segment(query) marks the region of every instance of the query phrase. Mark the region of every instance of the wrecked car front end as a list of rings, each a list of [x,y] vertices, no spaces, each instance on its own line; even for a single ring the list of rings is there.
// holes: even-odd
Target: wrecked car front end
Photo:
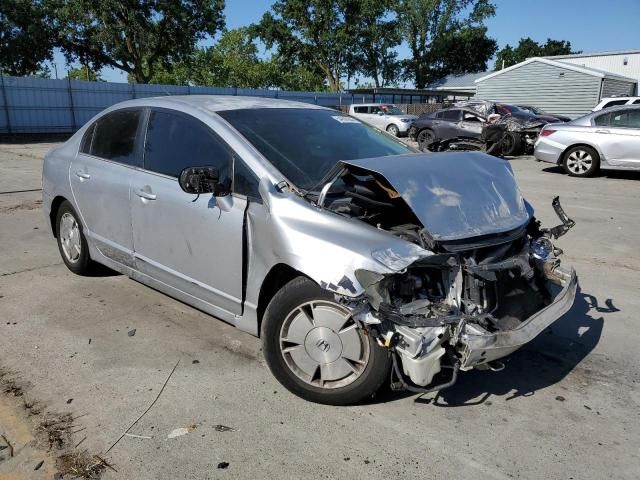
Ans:
[[[509,164],[503,160],[480,153],[465,152],[429,155],[413,155],[339,162],[327,176],[313,201],[320,208],[361,221],[414,245],[423,253],[408,259],[393,251],[374,251],[370,253],[380,268],[360,268],[351,273],[359,285],[357,296],[336,293],[337,299],[352,310],[353,318],[381,344],[390,350],[395,368],[391,387],[421,392],[445,388],[456,381],[458,371],[476,368],[501,368],[500,360],[530,341],[570,309],[576,293],[577,279],[574,269],[560,266],[561,251],[551,242],[574,225],[554,198],[553,205],[563,223],[551,229],[542,228],[520,192]],[[445,369],[451,374],[441,382],[434,382],[434,377]]]

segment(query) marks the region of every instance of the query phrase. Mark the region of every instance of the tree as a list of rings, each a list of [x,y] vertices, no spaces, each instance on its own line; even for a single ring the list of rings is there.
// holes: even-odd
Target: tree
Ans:
[[[40,0],[2,0],[2,7],[0,11],[0,68],[6,74],[20,76],[46,72],[44,62],[52,59],[53,43],[53,32],[48,19],[47,10]]]
[[[445,37],[453,35],[463,29],[467,28],[478,29],[483,26],[484,21],[495,14],[495,7],[487,0],[399,0],[396,7],[403,38],[408,42],[412,57],[404,61],[404,75],[406,79],[412,80],[417,88],[423,88],[430,82],[442,77],[443,69],[434,64],[443,63],[439,58],[442,53],[442,47],[438,48],[438,42],[443,42]],[[463,64],[467,60],[463,57],[456,60],[457,64]],[[482,30],[475,30],[476,34]]]
[[[529,58],[538,57],[573,54],[582,52],[572,51],[571,42],[563,40],[555,40],[548,38],[544,44],[541,44],[528,37],[520,39],[518,45],[514,48],[508,44],[496,54],[495,70],[499,70],[516,64],[524,61]]]
[[[78,68],[73,68],[69,70],[67,74],[67,78],[74,80],[97,81],[103,81],[99,73],[91,69],[86,65]]]
[[[277,0],[272,7],[272,12],[265,13],[258,25],[253,28],[269,49],[276,47],[280,58],[289,58],[292,63],[313,71],[317,68],[321,70],[327,80],[330,90],[336,92],[340,89],[341,79],[346,72],[354,70],[352,51],[354,42],[356,13],[359,7],[357,0]]]
[[[489,60],[495,53],[497,49],[497,40],[487,37],[487,27],[468,27],[457,30],[450,31],[435,39],[431,52],[431,77],[442,78],[450,74],[461,74],[485,71]]]
[[[159,66],[167,67],[173,62],[178,62],[186,58],[192,53],[197,41],[214,34],[224,26],[223,12],[224,0],[141,0],[133,1],[111,0],[48,0],[53,7],[56,28],[59,32],[56,44],[63,49],[68,61],[79,60],[81,64],[90,65],[96,71],[106,65],[125,71],[139,83],[147,83],[154,75]]]
[[[358,71],[368,78],[372,78],[376,87],[383,87],[395,82],[400,70],[400,66],[395,49],[401,42],[401,37],[397,19],[392,16],[392,6],[396,3],[395,0],[361,0],[356,18],[356,27],[357,36],[355,52],[355,57],[350,63],[355,65]]]

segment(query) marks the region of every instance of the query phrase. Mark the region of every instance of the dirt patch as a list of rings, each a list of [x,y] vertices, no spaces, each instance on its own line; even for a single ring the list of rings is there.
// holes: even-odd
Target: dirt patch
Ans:
[[[98,479],[104,470],[111,467],[105,460],[78,448],[85,438],[76,443],[76,435],[84,430],[77,420],[82,416],[75,417],[69,413],[60,413],[48,411],[41,403],[29,397],[29,384],[21,381],[15,373],[0,368],[0,478],[18,480],[34,478],[34,472],[38,471],[38,478],[65,478]]]
[[[17,204],[4,206],[0,206],[0,214],[9,214],[25,210],[35,210],[41,208],[42,204],[42,200],[33,200],[27,201]]]

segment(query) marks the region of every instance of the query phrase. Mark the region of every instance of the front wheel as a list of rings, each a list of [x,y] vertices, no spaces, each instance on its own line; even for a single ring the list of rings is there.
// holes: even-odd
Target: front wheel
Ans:
[[[332,405],[344,405],[353,404],[373,395],[388,378],[391,364],[388,351],[382,347],[364,330],[358,327],[347,308],[335,302],[333,295],[305,277],[298,277],[287,284],[273,297],[265,312],[261,332],[264,355],[269,368],[278,381],[291,392],[309,401]]]
[[[388,126],[387,125],[386,132],[390,134],[397,137],[399,134],[399,129],[396,125],[392,124]]]
[[[420,151],[427,151],[430,144],[434,142],[436,138],[434,132],[428,129],[423,129],[418,133],[417,137],[417,141]]]
[[[563,165],[564,170],[571,176],[580,177],[587,177],[595,174],[599,167],[599,155],[593,148],[586,146],[577,146],[568,150],[564,156]]]

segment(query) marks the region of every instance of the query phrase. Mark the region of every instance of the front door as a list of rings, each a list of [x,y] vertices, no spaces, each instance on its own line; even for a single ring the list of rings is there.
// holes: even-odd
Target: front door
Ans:
[[[177,178],[184,168],[194,166],[216,166],[219,170],[221,179],[231,176],[232,153],[226,144],[206,125],[194,117],[170,110],[152,109],[149,116],[144,153],[144,170],[135,172],[131,179],[131,204],[135,261],[138,270],[185,293],[235,314],[241,313],[242,286],[243,221],[247,202],[244,198],[231,196],[221,199],[208,194],[198,196],[181,191]]]
[[[72,191],[79,214],[85,227],[85,234],[103,255],[126,266],[133,267],[133,242],[129,196],[129,183],[131,175],[141,163],[140,145],[137,141],[139,131],[142,127],[142,109],[123,109],[106,114],[87,129],[82,141],[80,150],[70,166],[70,182]]]

